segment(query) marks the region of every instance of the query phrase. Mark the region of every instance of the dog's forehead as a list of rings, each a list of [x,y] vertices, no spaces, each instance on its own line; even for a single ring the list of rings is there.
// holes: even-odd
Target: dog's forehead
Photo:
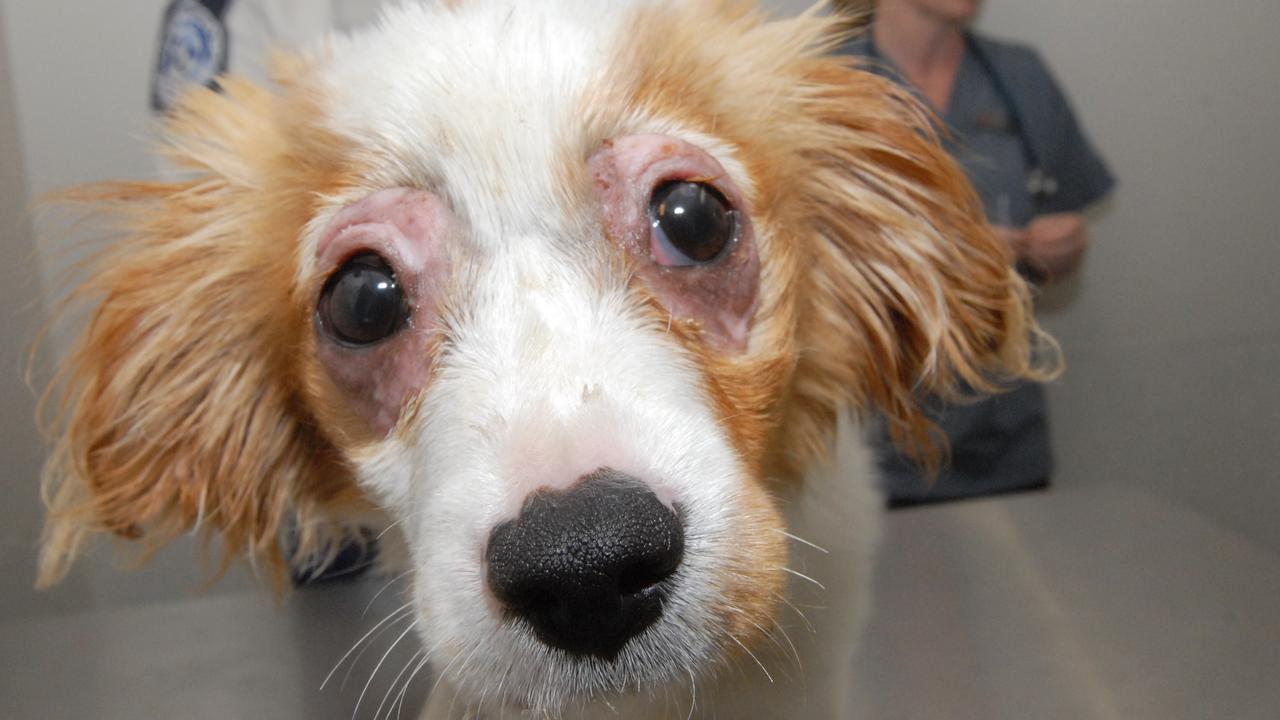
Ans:
[[[374,28],[336,41],[319,74],[324,91],[331,96],[329,123],[372,158],[373,185],[415,185],[439,190],[467,220],[479,241],[546,225],[561,202],[568,165],[581,160],[593,140],[590,95],[609,85],[618,71],[614,38],[635,9],[632,2],[505,2],[478,0],[450,7],[440,4],[409,4],[390,10]]]

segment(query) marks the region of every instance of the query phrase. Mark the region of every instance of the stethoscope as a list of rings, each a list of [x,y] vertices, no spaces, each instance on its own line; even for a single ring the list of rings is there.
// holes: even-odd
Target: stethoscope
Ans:
[[[1058,180],[1045,166],[1028,135],[1022,115],[1011,91],[987,55],[975,41],[971,33],[965,32],[964,37],[966,48],[990,80],[993,88],[1006,112],[1009,125],[1018,142],[1025,165],[1028,169],[1025,181],[1025,187],[1033,207],[1039,209],[1044,207],[1059,191]],[[867,41],[868,55],[881,63],[885,62],[868,33]]]
[[[1008,115],[1009,123],[1017,139],[1027,168],[1026,189],[1033,205],[1039,207],[1049,202],[1058,193],[1058,182],[1056,177],[1047,171],[1027,133],[1018,105],[1007,85],[986,54],[974,40],[972,34],[966,32],[964,36],[967,50],[971,53],[991,82],[994,89]]]

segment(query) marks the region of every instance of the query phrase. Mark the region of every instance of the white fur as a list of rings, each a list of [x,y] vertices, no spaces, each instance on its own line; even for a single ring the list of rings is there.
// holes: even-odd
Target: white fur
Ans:
[[[763,669],[746,657],[739,672],[712,676],[715,579],[731,571],[725,559],[737,540],[730,531],[749,479],[713,409],[698,370],[664,326],[642,316],[607,254],[590,250],[601,236],[598,219],[564,195],[557,172],[565,149],[584,145],[581,96],[605,69],[628,2],[471,1],[454,10],[410,4],[387,13],[377,28],[331,44],[322,74],[331,126],[376,161],[367,190],[404,185],[429,188],[445,197],[467,231],[455,251],[459,275],[445,324],[450,339],[408,433],[400,432],[357,457],[359,479],[393,514],[409,545],[419,633],[442,680],[427,717],[515,717],[520,704],[580,717],[837,717],[878,525],[871,488],[848,478],[870,478],[869,462],[854,432],[846,427],[834,466],[815,471],[795,497],[784,498],[792,532],[830,552],[793,542],[793,568],[827,587],[794,577],[777,647],[758,650]],[[561,486],[605,465],[645,480],[664,502],[681,505],[686,523],[685,555],[663,617],[627,645],[613,666],[570,662],[517,625],[503,622],[485,588],[482,557],[490,529],[515,515],[528,492],[540,486]],[[714,138],[682,131],[670,119],[621,116],[616,132],[666,132],[711,151],[746,192],[753,186],[730,146]],[[302,248],[306,275],[321,224],[317,219]],[[327,218],[352,198],[334,198]],[[611,696],[611,704],[580,701]]]
[[[339,132],[357,139],[378,161],[377,175],[368,180],[376,186],[414,185],[440,187],[456,207],[465,208],[478,242],[501,237],[515,224],[541,224],[543,211],[558,199],[554,160],[563,144],[577,141],[581,94],[608,65],[610,42],[631,2],[521,2],[507,1],[465,2],[452,11],[435,4],[405,4],[384,14],[377,26],[352,37],[332,39],[326,89],[333,99],[332,123]],[[501,200],[501,213],[485,199]]]

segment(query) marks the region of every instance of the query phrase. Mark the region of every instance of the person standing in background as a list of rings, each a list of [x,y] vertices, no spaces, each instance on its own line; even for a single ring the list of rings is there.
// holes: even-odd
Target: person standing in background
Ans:
[[[1080,266],[1089,240],[1084,209],[1106,196],[1115,184],[1110,171],[1085,136],[1065,96],[1036,52],[1029,48],[980,36],[969,29],[981,10],[982,0],[837,0],[836,9],[869,26],[842,48],[842,52],[868,59],[868,68],[907,86],[935,112],[942,125],[944,144],[965,170],[978,193],[995,232],[1013,248],[1022,274],[1035,283],[1050,284],[1070,274]],[[934,400],[932,416],[949,440],[951,461],[932,482],[911,459],[894,449],[883,426],[876,433],[891,507],[1047,486],[1052,470],[1044,391],[1039,384],[1021,383],[1003,394],[951,406]]]
[[[217,89],[218,77],[227,72],[246,77],[264,86],[269,84],[271,52],[310,47],[330,32],[354,29],[375,20],[383,0],[170,0],[163,15],[155,66],[152,73],[150,99],[152,113],[162,116],[170,111],[181,93],[195,85]],[[377,557],[378,543],[372,532],[365,528],[351,528],[319,558],[290,558],[291,575],[296,586],[357,577],[371,567]],[[171,175],[174,169],[161,166],[160,175]]]

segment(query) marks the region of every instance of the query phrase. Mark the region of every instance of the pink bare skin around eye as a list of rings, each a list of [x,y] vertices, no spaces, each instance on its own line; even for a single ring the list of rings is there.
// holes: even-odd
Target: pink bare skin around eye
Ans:
[[[746,200],[737,186],[713,157],[690,143],[662,135],[635,135],[609,141],[587,161],[602,205],[606,231],[636,262],[638,277],[676,319],[697,321],[710,345],[725,352],[740,353],[746,349],[758,297],[759,258]],[[704,265],[670,266],[653,242],[649,206],[654,189],[665,182],[685,180],[708,183],[720,191],[738,213],[739,231],[732,247],[716,260]]]
[[[430,337],[437,327],[440,293],[448,274],[446,243],[453,236],[454,216],[437,196],[422,190],[399,188],[379,191],[341,210],[327,229],[317,247],[317,266],[323,277],[328,277],[349,259],[366,252],[377,253],[391,266],[410,306],[409,321],[399,332],[371,346],[349,347],[334,341],[316,321],[318,359],[352,410],[382,437],[392,432],[406,404],[422,392],[430,373]],[[322,281],[316,289],[318,301]]]

